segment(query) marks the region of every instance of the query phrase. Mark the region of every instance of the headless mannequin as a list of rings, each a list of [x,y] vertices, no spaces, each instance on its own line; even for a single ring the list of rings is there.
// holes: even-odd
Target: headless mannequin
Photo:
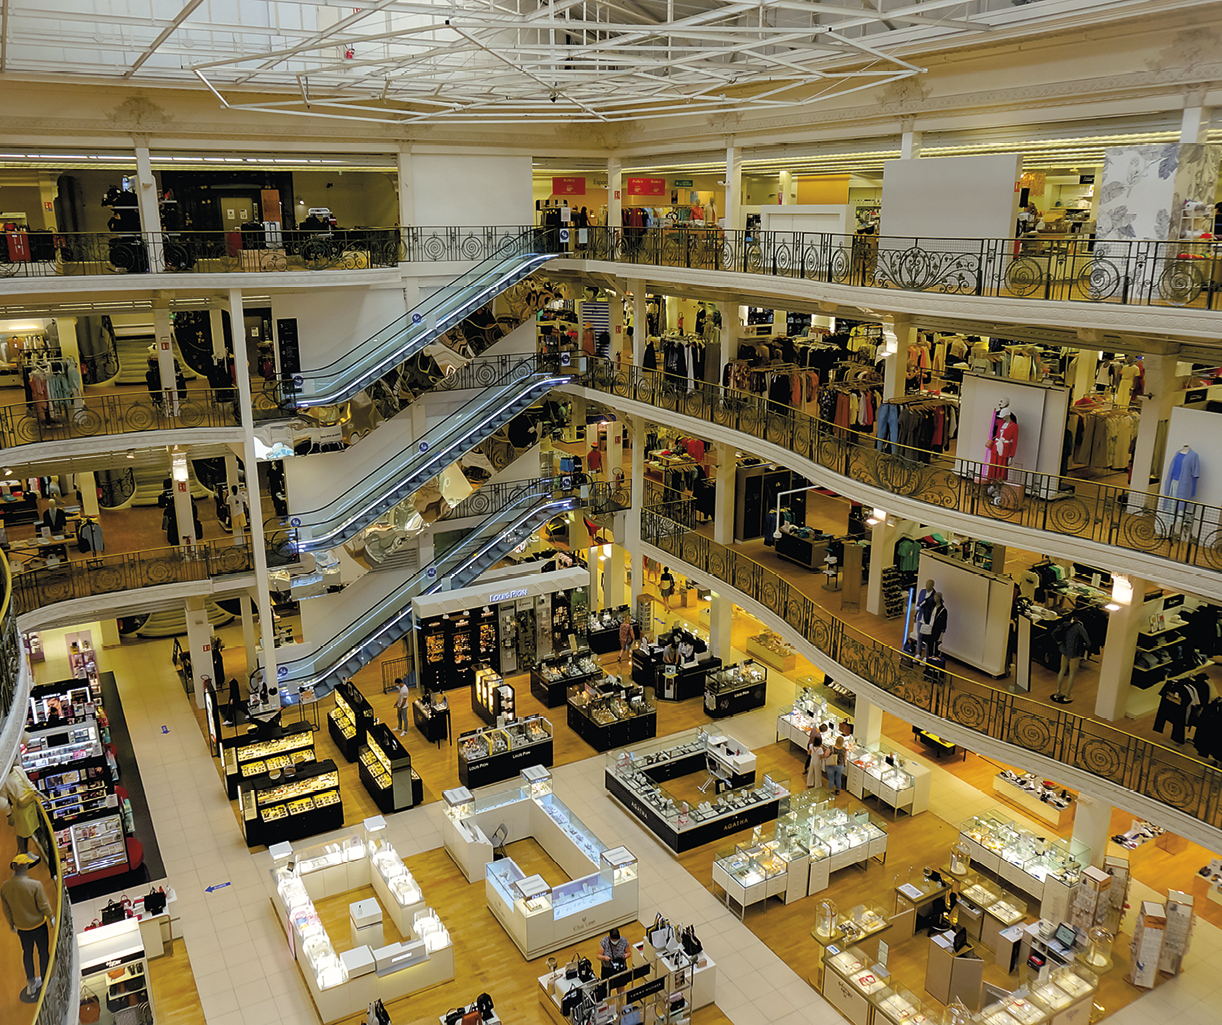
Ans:
[[[66,530],[66,515],[59,505],[57,500],[52,498],[43,514],[42,521],[43,526],[49,527],[52,535],[61,534]]]

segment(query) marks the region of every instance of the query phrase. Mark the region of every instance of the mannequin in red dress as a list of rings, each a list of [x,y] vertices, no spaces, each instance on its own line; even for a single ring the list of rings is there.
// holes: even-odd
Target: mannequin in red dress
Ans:
[[[992,482],[1004,480],[1006,476],[1006,470],[1016,452],[1018,437],[1017,421],[1005,400],[999,405],[994,422],[993,435],[987,446],[987,462],[983,476],[985,480]],[[990,483],[988,491],[992,492],[996,490],[996,484]]]

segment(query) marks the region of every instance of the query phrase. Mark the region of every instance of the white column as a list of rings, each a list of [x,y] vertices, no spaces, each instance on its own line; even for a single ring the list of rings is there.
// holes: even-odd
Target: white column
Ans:
[[[920,157],[922,133],[914,129],[914,119],[902,119],[901,125],[902,129],[901,136],[901,159],[915,159]]]
[[[623,477],[623,460],[624,426],[622,421],[607,422],[605,430],[607,452],[606,456],[605,471],[606,481],[613,484],[616,479]]]
[[[853,733],[857,743],[869,747],[875,747],[881,742],[881,735],[883,712],[881,707],[869,701],[859,694],[856,698]]]
[[[1147,582],[1139,578],[1130,578],[1134,594],[1128,605],[1121,605],[1119,611],[1110,612],[1099,676],[1095,714],[1103,719],[1116,721],[1124,718],[1129,694],[1137,640],[1143,622],[1148,622],[1142,611],[1143,596],[1148,588]]]
[[[1096,370],[1102,355],[1101,350],[1079,349],[1075,371],[1075,378],[1072,386],[1071,401],[1076,401],[1094,392]]]
[[[1207,142],[1207,134],[1211,118],[1211,110],[1202,104],[1203,94],[1199,92],[1191,92],[1185,98],[1185,104],[1182,114],[1180,144],[1198,144]]]
[[[713,529],[713,539],[715,543],[728,546],[733,544],[735,503],[736,475],[735,449],[732,445],[716,442],[717,462],[715,482],[715,511]]]
[[[212,340],[212,354],[215,359],[224,360],[226,356],[226,351],[223,320],[223,311],[218,307],[211,307],[209,311],[210,329]]]
[[[100,621],[101,629],[101,640],[103,648],[108,648],[120,646],[122,642],[118,626],[118,621],[113,619],[103,619]]]
[[[203,597],[191,597],[186,599],[186,622],[188,638],[187,646],[191,661],[196,702],[198,707],[203,708],[205,688],[203,682],[203,677],[212,678],[214,672],[211,651],[212,634]],[[223,692],[224,681],[212,680],[219,697]]]
[[[613,155],[607,159],[608,186],[608,210],[607,225],[610,235],[615,236],[620,231],[622,224],[622,162],[618,156]]]
[[[149,262],[150,271],[156,272],[162,269],[161,250],[161,236],[162,232],[156,182],[151,166],[151,161],[146,137],[137,137],[135,152],[137,168],[137,179],[136,190],[142,230],[148,236]]]
[[[884,352],[894,346],[894,352],[886,356],[885,365],[883,395],[884,400],[902,397],[905,393],[906,375],[909,347],[917,341],[917,329],[911,319],[905,316],[886,316],[883,321]]]
[[[98,502],[96,479],[94,471],[77,471],[76,476],[77,487],[82,497],[82,513],[86,516],[98,517],[100,513]]]
[[[157,363],[160,374],[164,410],[169,415],[176,415],[178,410],[178,399],[174,364],[173,337],[167,298],[153,297],[153,313]]]
[[[782,170],[779,175],[778,196],[778,201],[779,205],[788,205],[792,203],[792,198],[790,194],[792,186],[792,174],[787,170]]]
[[[53,231],[58,230],[54,202],[58,196],[58,178],[56,174],[43,171],[38,174],[40,197],[43,205],[42,213],[44,228]],[[46,203],[52,203],[51,208],[47,208]]]
[[[908,521],[894,521],[889,518],[878,521],[871,529],[871,554],[866,608],[872,615],[885,616],[885,605],[883,597],[882,575],[884,570],[892,566],[894,562],[896,544],[901,535],[903,527]]]
[[[231,451],[225,454],[226,483],[227,497],[230,503],[233,546],[240,546],[245,535],[245,529],[239,522],[237,514],[238,507],[235,501],[235,491],[240,485],[237,455]]]
[[[415,224],[414,192],[412,188],[414,184],[412,158],[412,143],[400,143],[397,159],[397,174],[399,209],[399,225],[406,226]]]
[[[642,366],[648,338],[648,328],[646,310],[646,287],[644,279],[629,279],[628,288],[633,298],[633,336],[632,364],[638,368]]]
[[[716,592],[711,592],[710,609],[710,648],[714,656],[722,659],[724,663],[730,663],[732,659],[732,632],[734,604],[731,599]]]
[[[194,510],[191,493],[189,452],[185,449],[176,453],[171,451],[170,456],[171,463],[172,493],[177,523],[177,535],[170,543],[181,545],[180,556],[186,558],[193,554],[191,550],[197,541],[194,525]]]
[[[249,506],[251,511],[250,524],[251,546],[256,579],[255,595],[259,608],[262,649],[262,662],[269,689],[276,684],[276,652],[274,640],[275,631],[270,598],[261,499],[257,469],[258,464],[254,446],[253,420],[250,382],[252,369],[248,364],[245,344],[239,345],[243,312],[241,289],[229,289],[229,304],[231,320],[234,326],[236,374],[243,428],[244,463],[247,468],[247,486]]]
[[[726,231],[742,228],[740,212],[742,165],[741,148],[731,139],[727,145],[726,156],[726,178],[724,208],[725,212],[724,225]]]
[[[243,642],[246,653],[246,674],[248,680],[257,665],[256,636],[254,617],[254,602],[252,597],[248,592],[240,595],[241,621],[243,633]],[[227,693],[222,696],[222,700],[227,700]]]
[[[1074,840],[1080,841],[1090,849],[1089,864],[1101,868],[1107,851],[1111,832],[1112,804],[1086,792],[1080,792],[1075,813],[1072,836]]]
[[[1154,505],[1153,497],[1159,493],[1159,486],[1149,484],[1150,476],[1161,476],[1161,467],[1154,465],[1155,448],[1160,425],[1166,424],[1172,413],[1175,397],[1182,388],[1182,382],[1177,373],[1178,354],[1160,355],[1146,354],[1143,359],[1144,373],[1144,394],[1140,397],[1141,412],[1134,451],[1131,481],[1133,491],[1130,498],[1130,509]]]
[[[610,555],[604,565],[606,569],[605,588],[604,598],[606,607],[616,607],[626,603],[625,586],[628,568],[629,554],[628,549],[619,542],[612,546]]]

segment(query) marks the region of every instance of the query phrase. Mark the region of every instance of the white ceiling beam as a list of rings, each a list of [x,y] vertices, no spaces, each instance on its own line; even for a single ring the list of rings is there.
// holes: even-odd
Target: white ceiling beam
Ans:
[[[130,79],[182,23],[202,4],[204,0],[187,0],[183,7],[173,20],[139,56],[129,69],[123,75],[123,79]]]

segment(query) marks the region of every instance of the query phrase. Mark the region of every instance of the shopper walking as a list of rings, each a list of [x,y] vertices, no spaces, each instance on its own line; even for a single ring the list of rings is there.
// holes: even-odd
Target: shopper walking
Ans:
[[[833,795],[838,797],[844,784],[845,767],[847,762],[847,755],[843,736],[837,736],[829,758],[826,764],[826,769],[829,785],[833,790]]]
[[[32,840],[36,851],[42,858],[49,858],[49,852],[44,850],[36,835],[39,824],[39,815],[37,791],[20,765],[14,764],[0,789],[0,801],[7,813],[8,820],[16,832],[18,851],[23,854],[28,852]],[[53,862],[48,862],[54,872]]]
[[[1085,627],[1077,615],[1072,615],[1059,638],[1058,646],[1061,654],[1060,670],[1057,679],[1057,691],[1051,696],[1054,702],[1065,704],[1071,703],[1072,699],[1070,696],[1080,659],[1084,657],[1090,645],[1090,637]],[[1057,633],[1052,636],[1057,640]]]
[[[20,853],[10,862],[13,876],[0,887],[0,901],[5,919],[13,932],[18,934],[21,942],[26,980],[25,998],[31,1002],[36,998],[43,981],[43,975],[49,967],[49,924],[52,928],[56,922],[42,882],[29,877],[28,870],[40,860],[34,855]],[[40,956],[36,967],[34,956],[35,947]]]
[[[670,611],[671,607],[670,600],[675,588],[675,580],[668,567],[663,567],[659,583],[660,593],[667,611]]]
[[[408,710],[410,701],[410,689],[403,678],[397,678],[398,693],[395,707],[398,715],[398,732],[400,736],[406,735],[407,729]]]
[[[626,613],[620,625],[619,632],[619,639],[621,647],[619,658],[620,662],[626,657],[631,657],[632,646],[636,638],[634,627],[630,616]]]
[[[824,758],[824,749],[822,736],[812,728],[811,737],[808,746],[809,758],[806,775],[806,784],[808,788],[815,787],[821,783]]]

